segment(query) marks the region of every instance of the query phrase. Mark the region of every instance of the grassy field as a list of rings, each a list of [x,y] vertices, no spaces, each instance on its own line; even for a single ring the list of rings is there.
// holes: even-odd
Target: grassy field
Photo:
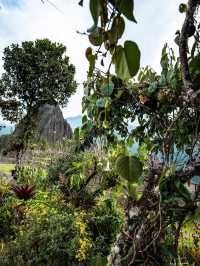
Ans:
[[[10,175],[12,170],[14,169],[15,165],[16,164],[0,164],[0,172],[4,173],[5,174]]]

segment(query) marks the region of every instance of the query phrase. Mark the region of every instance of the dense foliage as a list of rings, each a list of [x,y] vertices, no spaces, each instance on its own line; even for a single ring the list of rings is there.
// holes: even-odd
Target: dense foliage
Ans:
[[[25,160],[20,167],[14,186],[2,180],[0,186],[0,239],[1,243],[0,258],[0,265],[40,265],[119,266],[191,265],[196,266],[200,264],[199,250],[200,245],[199,211],[200,185],[193,191],[189,190],[188,184],[194,176],[200,176],[199,136],[200,132],[199,107],[200,78],[199,23],[198,16],[200,1],[189,0],[187,4],[181,4],[178,9],[186,17],[182,29],[176,32],[175,42],[179,47],[179,56],[175,56],[174,51],[165,44],[161,56],[161,73],[156,73],[150,66],[140,70],[140,49],[134,41],[126,40],[122,46],[119,41],[123,35],[127,19],[135,23],[133,0],[122,1],[108,0],[90,0],[89,5],[94,24],[87,31],[88,38],[92,47],[88,47],[85,54],[89,64],[88,78],[84,85],[82,128],[75,129],[73,141],[63,144],[62,151],[57,147],[50,154],[48,146],[39,144],[32,148],[33,164]],[[63,104],[62,89],[58,94],[58,102]],[[23,106],[27,107],[26,98],[19,98]],[[110,71],[113,64],[115,69],[115,74]],[[16,96],[7,94],[10,100]],[[85,2],[81,0],[78,5],[82,6]],[[13,77],[9,72],[8,80]],[[44,76],[44,88],[47,81]],[[41,102],[35,102],[37,108]],[[6,112],[10,110],[5,107]]]
[[[21,166],[18,184],[29,184],[28,186],[15,185],[14,188],[6,182],[1,181],[0,188],[0,199],[1,203],[0,212],[0,237],[1,241],[0,260],[1,265],[58,265],[105,265],[109,253],[113,242],[122,225],[122,215],[117,209],[116,202],[103,193],[103,189],[96,194],[91,183],[85,184],[88,176],[83,176],[81,169],[84,169],[85,175],[90,175],[91,160],[85,161],[84,166],[78,166],[76,162],[80,162],[80,155],[73,152],[73,148],[70,148],[63,158],[61,158],[52,163],[50,168],[43,167],[43,172],[40,166],[35,165],[31,166],[26,166],[26,162]],[[21,197],[22,194],[27,196],[27,189],[32,191],[32,187],[30,184],[34,184],[34,193],[28,194],[28,197]],[[100,164],[97,178],[96,187],[103,176],[100,176]],[[59,176],[53,174],[58,167],[60,168]],[[70,158],[71,155],[71,161],[70,165],[64,158]],[[84,156],[92,158],[92,154],[88,153]],[[46,169],[50,169],[48,174]]]
[[[135,154],[138,158],[131,156],[129,151],[121,154],[117,160],[116,167],[117,172],[121,177],[126,179],[125,192],[127,196],[127,218],[123,231],[116,241],[114,250],[109,259],[108,265],[168,265],[172,263],[178,263],[178,247],[182,226],[189,218],[198,216],[199,210],[197,202],[200,194],[199,188],[191,195],[186,186],[186,182],[195,176],[200,174],[199,169],[199,36],[198,8],[200,2],[191,0],[186,4],[181,4],[178,10],[186,16],[182,29],[176,33],[175,41],[179,47],[179,58],[175,57],[173,50],[166,44],[162,50],[161,63],[162,70],[159,75],[149,67],[139,70],[140,54],[139,49],[133,41],[125,41],[123,46],[117,44],[123,34],[125,26],[124,17],[135,22],[133,14],[134,1],[96,1],[90,0],[90,11],[94,21],[94,26],[88,30],[90,43],[94,46],[98,46],[96,51],[90,47],[86,51],[86,56],[90,64],[83,100],[83,111],[87,112],[83,119],[82,134],[92,142],[99,138],[104,138],[105,150],[110,146],[115,147],[118,142],[123,140],[125,146],[130,147],[136,142],[139,146],[138,152]],[[135,170],[139,169],[140,161],[144,164],[143,172],[138,179]],[[136,192],[140,181],[143,185],[142,195],[139,199]],[[106,58],[108,54],[112,57],[109,61],[108,68],[104,67]],[[110,72],[112,63],[115,67],[115,76]],[[137,80],[129,80],[138,73]],[[187,41],[192,38],[189,47]],[[129,128],[132,121],[134,128]]]
[[[14,121],[19,121],[19,119],[30,112],[37,111],[40,106],[46,103],[53,104],[59,104],[63,106],[67,104],[69,97],[76,91],[76,85],[74,78],[75,69],[73,65],[69,63],[69,58],[65,55],[66,47],[58,43],[54,43],[47,39],[23,42],[21,45],[17,44],[13,44],[4,50],[4,72],[1,78],[1,112],[7,120]]]

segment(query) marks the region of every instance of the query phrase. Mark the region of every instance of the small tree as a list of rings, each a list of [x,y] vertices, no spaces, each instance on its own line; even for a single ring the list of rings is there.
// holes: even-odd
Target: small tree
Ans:
[[[5,70],[0,81],[0,91],[1,111],[4,118],[12,122],[20,123],[20,133],[17,142],[20,142],[20,151],[25,149],[33,133],[35,120],[39,107],[46,103],[55,105],[58,104],[64,107],[67,103],[69,98],[76,91],[77,83],[74,81],[75,67],[69,63],[69,57],[65,56],[66,47],[61,44],[52,42],[46,38],[42,40],[30,41],[22,42],[22,44],[13,44],[10,46],[5,48],[3,57]]]

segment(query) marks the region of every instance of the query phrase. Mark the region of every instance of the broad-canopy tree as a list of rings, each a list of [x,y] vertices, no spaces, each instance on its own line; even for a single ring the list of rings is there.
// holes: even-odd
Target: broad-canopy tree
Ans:
[[[21,132],[19,137],[22,146],[30,140],[34,127],[34,121],[37,115],[38,110],[42,105],[47,104],[66,106],[69,98],[76,91],[77,85],[74,79],[75,67],[69,62],[69,58],[66,54],[66,48],[63,44],[52,42],[46,38],[41,40],[31,41],[26,41],[21,44],[13,44],[5,48],[3,58],[5,71],[2,75],[0,82],[0,90],[1,112],[4,118],[12,122],[20,123]]]
[[[30,112],[37,111],[40,106],[46,103],[53,104],[58,104],[62,106],[66,105],[70,96],[76,91],[76,83],[74,80],[75,68],[69,61],[69,57],[66,56],[66,47],[61,44],[52,42],[46,38],[42,40],[30,41],[22,42],[22,44],[13,44],[5,48],[3,57],[4,63],[4,69],[5,71],[2,76],[0,81],[1,103],[1,110],[5,119],[15,122],[19,121],[24,115]]]

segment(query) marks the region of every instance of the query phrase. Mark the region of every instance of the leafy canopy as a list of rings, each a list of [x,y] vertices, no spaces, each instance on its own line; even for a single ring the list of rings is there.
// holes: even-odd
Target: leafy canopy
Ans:
[[[75,67],[69,63],[69,57],[65,56],[66,47],[61,44],[52,42],[46,38],[41,40],[31,41],[26,41],[21,44],[13,44],[10,46],[5,48],[3,60],[4,60],[4,72],[0,81],[0,94],[2,113],[7,120],[16,121],[20,120],[25,114],[32,112],[37,112],[38,108],[45,103],[54,104],[58,104],[64,106],[67,104],[69,98],[76,90],[76,82],[74,81]]]

